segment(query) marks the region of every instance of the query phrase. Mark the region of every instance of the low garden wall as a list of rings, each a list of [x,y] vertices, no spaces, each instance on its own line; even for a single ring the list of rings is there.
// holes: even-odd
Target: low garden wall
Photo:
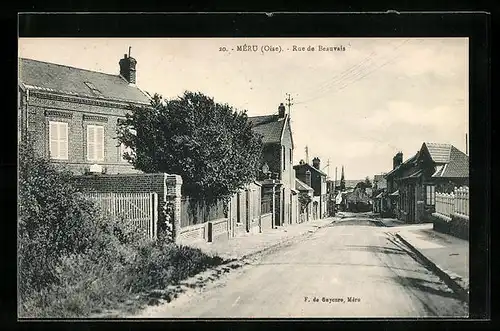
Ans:
[[[437,213],[432,214],[433,225],[433,229],[436,231],[454,236],[461,239],[468,240],[469,238],[469,217],[458,214],[451,214],[450,217]]]

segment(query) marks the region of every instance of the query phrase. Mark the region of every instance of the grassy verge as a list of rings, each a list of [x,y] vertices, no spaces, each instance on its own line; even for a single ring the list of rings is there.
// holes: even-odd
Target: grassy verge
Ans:
[[[65,318],[86,317],[110,310],[123,310],[134,312],[146,304],[154,302],[154,296],[148,295],[155,290],[162,290],[209,268],[219,265],[224,262],[221,258],[204,254],[201,250],[173,244],[151,243],[144,243],[128,250],[134,255],[132,260],[119,262],[93,259],[91,255],[77,255],[69,257],[63,259],[58,270],[58,284],[54,284],[39,291],[33,291],[20,303],[20,318]]]

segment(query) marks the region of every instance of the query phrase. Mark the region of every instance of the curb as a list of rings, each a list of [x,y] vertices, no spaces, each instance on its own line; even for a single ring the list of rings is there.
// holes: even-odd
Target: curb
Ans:
[[[256,251],[246,254],[237,258],[240,260],[242,260],[250,258],[258,254],[283,246],[290,244],[295,240],[306,235],[313,233],[322,228],[330,224],[331,223],[329,223],[319,226],[314,226],[315,229],[312,230],[310,229],[304,232],[292,237],[283,240],[271,245]]]
[[[452,289],[455,293],[459,295],[461,300],[469,304],[469,291],[462,287],[459,283],[455,281],[451,275],[446,272],[440,267],[433,262],[411,244],[402,236],[398,233],[395,233],[396,237],[402,241],[407,247],[421,259],[424,261],[424,262],[440,279],[444,281],[446,285]]]

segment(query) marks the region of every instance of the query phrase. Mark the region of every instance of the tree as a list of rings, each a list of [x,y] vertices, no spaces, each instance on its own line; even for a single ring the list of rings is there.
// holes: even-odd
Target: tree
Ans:
[[[367,176],[365,179],[365,187],[367,188],[371,188],[372,186],[372,184],[369,177]]]
[[[298,198],[300,204],[301,210],[302,213],[305,210],[312,200],[312,199],[308,193],[300,192]]]
[[[238,111],[226,104],[215,103],[214,99],[197,92],[185,92],[182,96],[166,102],[161,95],[155,94],[150,107],[134,107],[118,127],[118,140],[133,151],[124,155],[134,167],[147,173],[162,172],[178,174],[183,177],[183,193],[208,200],[226,197],[253,180],[258,172],[259,162],[262,149],[261,137],[253,132],[245,111]]]

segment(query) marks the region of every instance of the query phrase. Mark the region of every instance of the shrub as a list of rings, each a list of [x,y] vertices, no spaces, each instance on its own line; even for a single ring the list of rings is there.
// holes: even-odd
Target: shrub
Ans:
[[[57,280],[54,271],[59,262],[61,257],[75,253],[84,253],[92,247],[92,238],[93,224],[99,216],[97,210],[91,202],[86,200],[69,182],[71,174],[64,171],[60,171],[46,161],[34,157],[32,150],[23,146],[20,150],[18,232],[19,237],[18,246],[18,251],[20,271],[20,289],[21,295],[30,288],[37,291]]]
[[[62,258],[61,264],[57,268],[58,284],[52,284],[37,292],[33,292],[22,302],[20,314],[23,317],[31,317],[46,318],[50,317],[65,318],[88,316],[98,307],[102,309],[115,307],[116,302],[124,301],[129,294],[126,287],[128,276],[125,271],[125,265],[118,263],[109,264],[106,260],[97,262],[88,255],[74,255]]]
[[[153,244],[145,245],[141,247],[131,271],[134,276],[131,280],[131,284],[133,291],[145,291],[159,288],[163,288],[171,284],[177,283],[181,280],[185,279],[207,269],[208,267],[218,265],[224,261],[219,257],[206,255],[201,250],[185,246],[180,246],[169,243],[158,242]]]

